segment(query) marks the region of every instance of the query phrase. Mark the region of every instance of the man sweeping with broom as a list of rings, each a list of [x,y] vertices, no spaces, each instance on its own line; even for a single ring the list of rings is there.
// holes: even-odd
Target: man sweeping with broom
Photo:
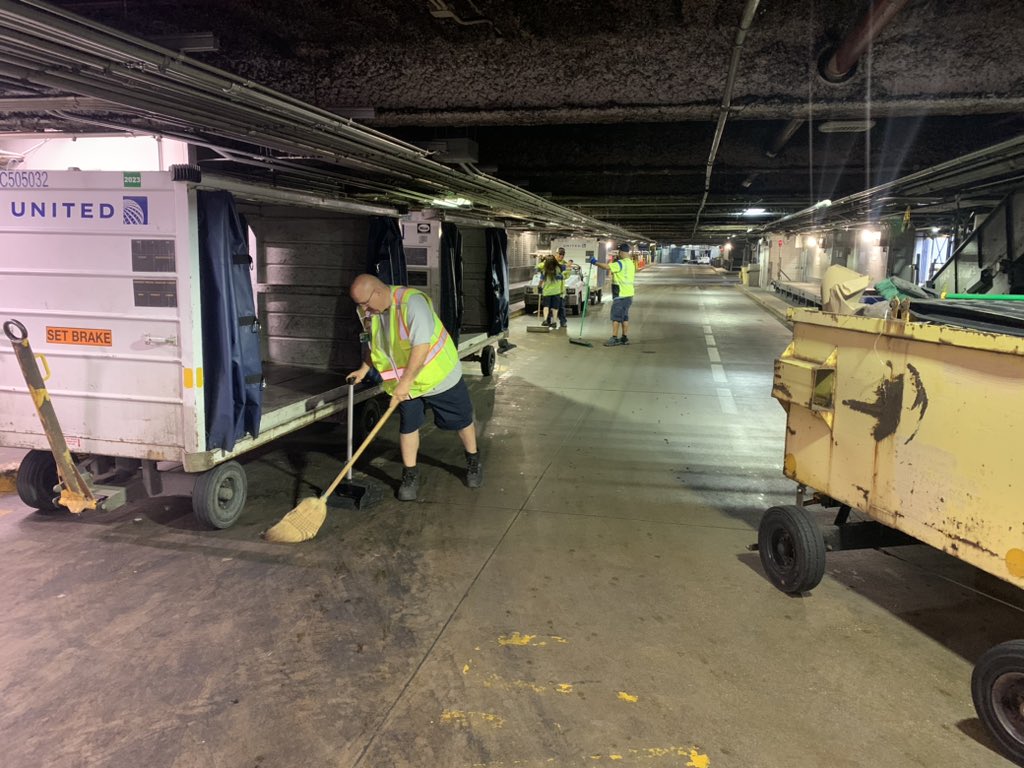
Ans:
[[[425,293],[403,286],[389,286],[370,274],[357,276],[350,289],[350,296],[357,305],[361,320],[370,319],[370,359],[348,377],[351,383],[360,383],[373,365],[382,376],[384,390],[392,396],[387,411],[335,479],[319,497],[307,497],[263,534],[268,542],[297,543],[314,538],[326,519],[326,499],[331,495],[396,408],[400,414],[400,448],[403,464],[403,476],[398,498],[404,501],[415,500],[419,487],[419,476],[416,464],[419,445],[419,429],[425,419],[425,409],[429,405],[434,413],[435,423],[441,430],[457,431],[465,449],[467,462],[466,485],[473,489],[483,485],[483,471],[477,447],[473,411],[456,348]]]
[[[465,449],[467,465],[466,486],[479,489],[483,483],[483,471],[477,447],[473,410],[456,348],[426,295],[420,291],[403,286],[389,286],[370,274],[357,276],[349,291],[362,316],[370,318],[370,359],[348,377],[358,384],[369,372],[371,365],[381,374],[384,390],[392,396],[392,404],[397,403],[400,419],[400,448],[403,465],[402,483],[398,492],[399,501],[416,500],[419,487],[419,471],[417,467],[420,428],[424,422],[427,405],[433,410],[435,424],[440,430],[456,431]]]

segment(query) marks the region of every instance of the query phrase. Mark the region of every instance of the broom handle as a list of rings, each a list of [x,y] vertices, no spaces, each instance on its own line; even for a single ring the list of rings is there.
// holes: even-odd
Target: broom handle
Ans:
[[[580,330],[579,329],[578,339],[582,339],[582,332],[584,327],[588,303],[589,303],[590,281],[591,274],[593,267],[592,262],[588,267],[586,278],[585,292],[582,310]]]
[[[399,403],[395,401],[388,408],[345,466],[340,472],[325,492],[320,498],[325,499],[331,495],[350,469],[359,458],[372,441],[388,419],[396,409]]]

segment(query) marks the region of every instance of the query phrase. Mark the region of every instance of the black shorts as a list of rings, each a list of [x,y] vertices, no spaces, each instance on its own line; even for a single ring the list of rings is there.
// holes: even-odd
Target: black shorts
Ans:
[[[455,386],[437,395],[426,395],[401,402],[398,409],[400,417],[400,433],[409,434],[418,431],[425,421],[425,412],[428,405],[433,412],[435,425],[441,430],[458,431],[473,424],[473,409],[465,379],[461,379]]]

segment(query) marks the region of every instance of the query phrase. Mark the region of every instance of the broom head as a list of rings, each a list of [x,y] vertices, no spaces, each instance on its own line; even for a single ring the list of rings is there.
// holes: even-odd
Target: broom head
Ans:
[[[295,508],[290,511],[277,523],[265,532],[264,537],[267,541],[287,543],[297,543],[314,538],[325,521],[327,512],[325,500],[319,497],[306,497]]]

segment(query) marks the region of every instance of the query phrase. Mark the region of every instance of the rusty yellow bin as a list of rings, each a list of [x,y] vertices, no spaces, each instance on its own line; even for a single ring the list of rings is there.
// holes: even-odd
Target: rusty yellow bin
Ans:
[[[948,553],[1019,587],[1024,587],[1024,460],[1014,438],[1024,434],[1024,338],[910,321],[834,314],[808,309],[791,310],[793,340],[776,363],[772,394],[788,412],[783,472],[801,485],[796,505],[768,509],[759,527],[758,550],[769,579],[784,592],[803,592],[816,586],[824,574],[825,551],[917,540]],[[971,689],[979,716],[1008,755],[1024,766],[1024,641],[1013,641],[994,647],[977,662]],[[802,505],[815,502],[840,508],[834,529],[823,533]],[[867,515],[873,523],[853,525],[846,520],[851,507]]]

